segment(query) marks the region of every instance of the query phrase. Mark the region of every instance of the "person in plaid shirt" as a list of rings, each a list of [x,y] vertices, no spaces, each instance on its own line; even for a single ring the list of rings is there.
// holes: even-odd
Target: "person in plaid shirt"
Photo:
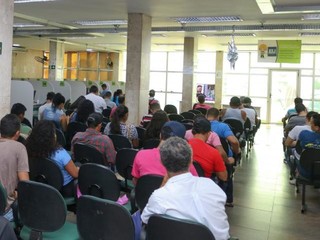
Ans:
[[[113,165],[115,162],[116,152],[112,141],[108,136],[103,134],[100,132],[103,118],[102,114],[98,113],[93,113],[89,115],[87,122],[88,127],[86,131],[84,132],[80,132],[76,133],[72,140],[71,145],[71,150],[73,155],[74,151],[73,153],[73,147],[75,143],[82,143],[90,145],[94,147],[102,153],[104,157],[105,165],[110,166],[108,165]]]

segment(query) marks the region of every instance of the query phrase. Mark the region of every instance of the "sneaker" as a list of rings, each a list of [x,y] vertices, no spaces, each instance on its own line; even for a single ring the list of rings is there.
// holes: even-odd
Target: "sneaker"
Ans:
[[[296,179],[291,179],[293,180],[289,180],[289,184],[294,185],[296,185]]]

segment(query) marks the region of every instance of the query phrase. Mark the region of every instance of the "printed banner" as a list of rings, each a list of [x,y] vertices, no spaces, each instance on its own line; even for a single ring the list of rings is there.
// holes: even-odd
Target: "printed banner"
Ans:
[[[264,62],[285,63],[300,63],[301,57],[301,40],[273,40],[269,41],[258,41],[258,62]]]

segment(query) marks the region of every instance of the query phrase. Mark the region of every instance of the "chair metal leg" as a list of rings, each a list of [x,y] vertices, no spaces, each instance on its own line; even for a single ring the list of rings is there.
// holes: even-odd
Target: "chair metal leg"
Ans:
[[[302,186],[302,199],[301,212],[302,214],[306,212],[306,208],[307,208],[305,201],[305,198],[306,186],[304,183]]]

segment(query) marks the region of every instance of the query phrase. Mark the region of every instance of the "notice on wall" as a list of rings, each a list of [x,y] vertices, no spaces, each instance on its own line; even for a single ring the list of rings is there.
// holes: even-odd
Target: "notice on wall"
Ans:
[[[264,62],[285,63],[300,63],[301,57],[301,40],[273,40],[269,41],[258,41],[258,62]]]

